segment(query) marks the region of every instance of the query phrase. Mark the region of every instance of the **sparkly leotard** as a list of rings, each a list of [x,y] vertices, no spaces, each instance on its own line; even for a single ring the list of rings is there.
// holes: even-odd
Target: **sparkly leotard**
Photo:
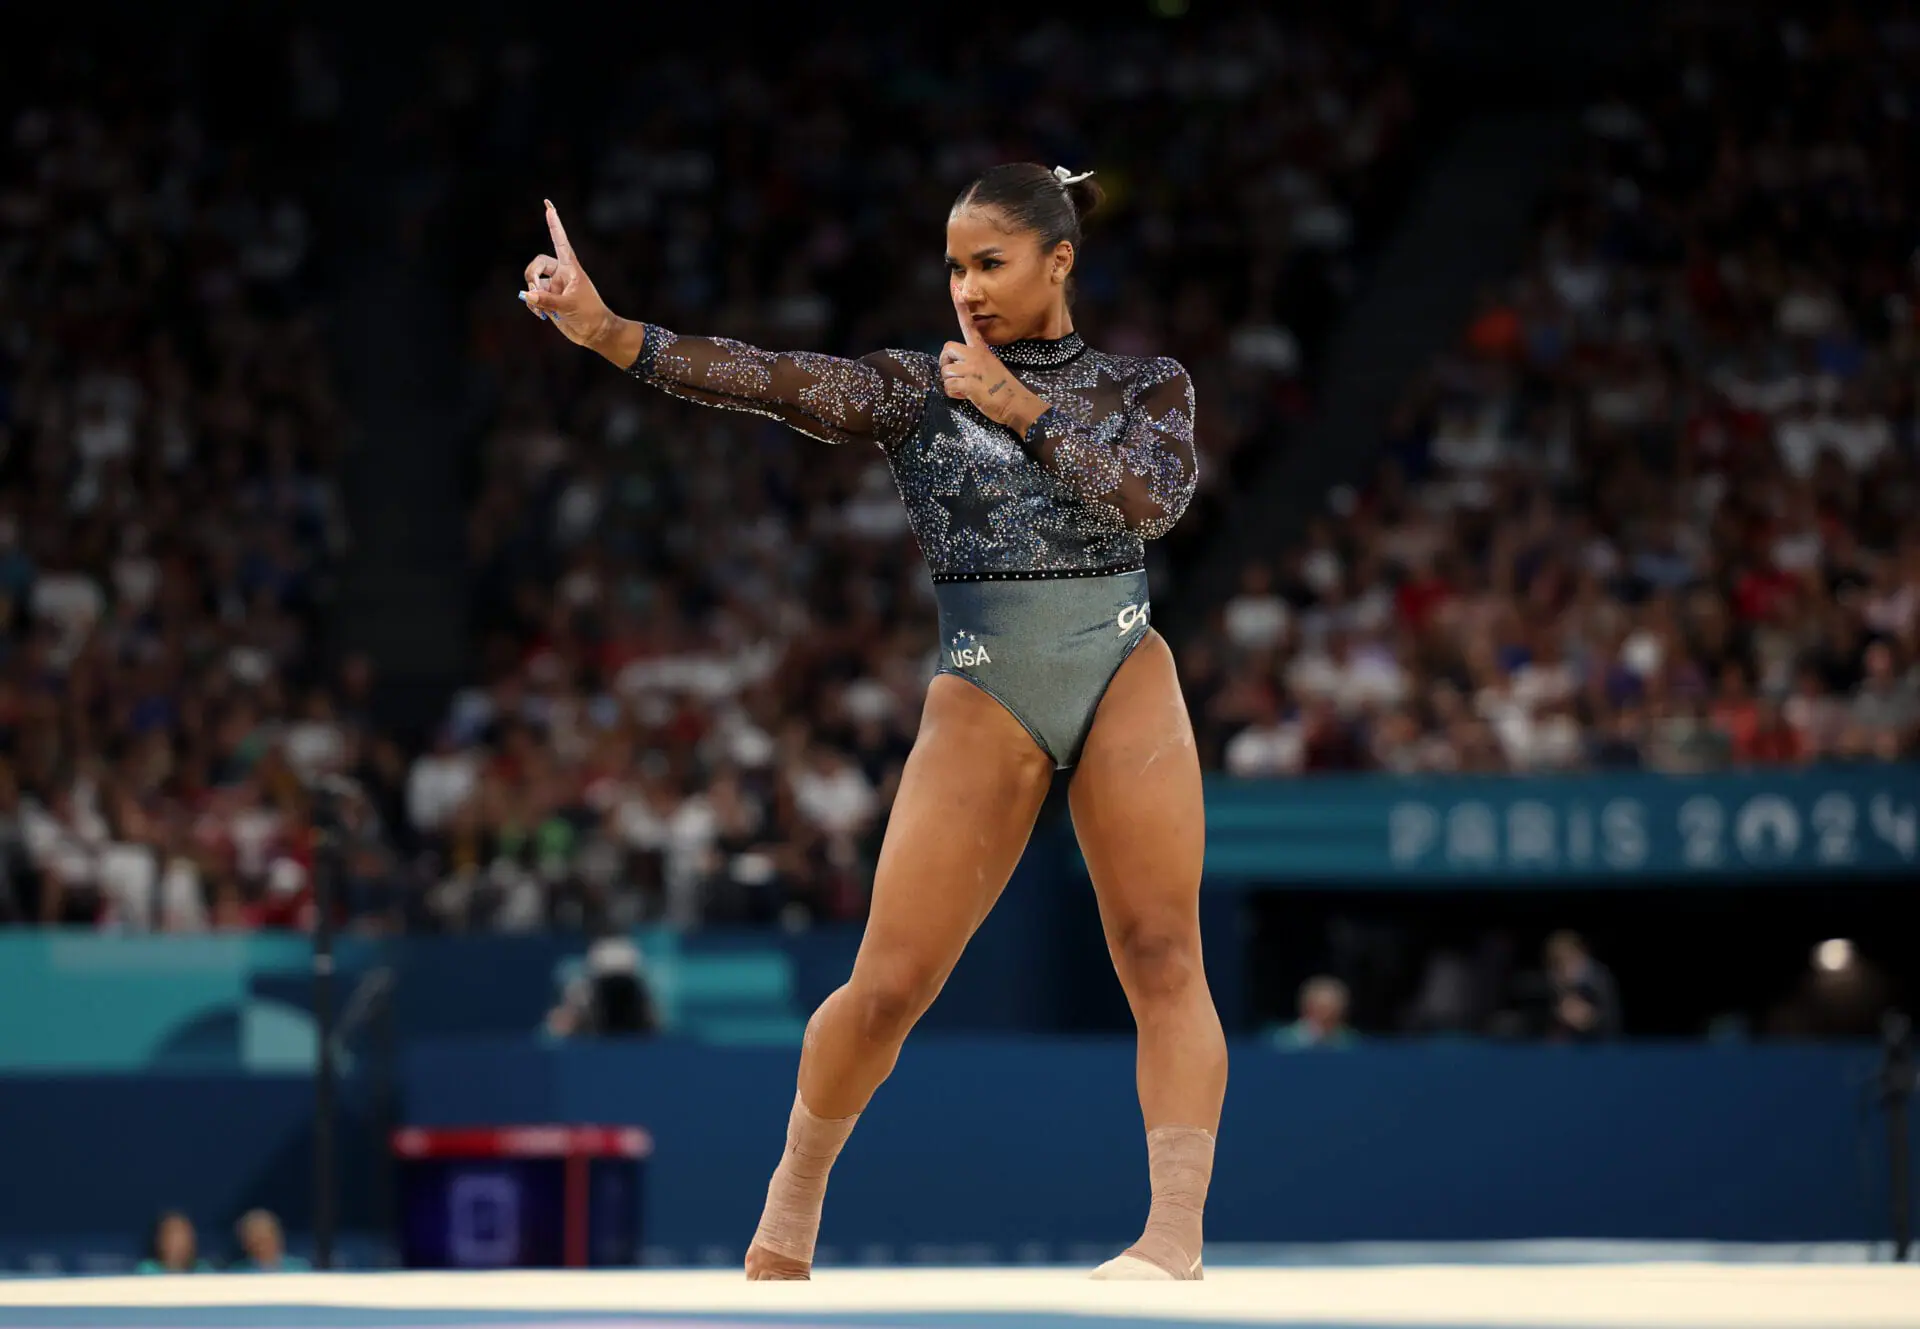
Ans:
[[[640,354],[627,372],[679,398],[773,417],[829,443],[867,439],[883,448],[936,587],[943,640],[943,671],[958,674],[1002,701],[1061,768],[1074,764],[1110,678],[1148,630],[1144,542],[1170,530],[1187,506],[1197,479],[1193,390],[1187,372],[1173,359],[1112,356],[1090,347],[1075,333],[1056,340],[1026,340],[992,349],[1048,407],[1023,437],[942,392],[936,356],[888,350],[852,360],[814,353],[773,353],[727,339],[682,336],[648,324]]]

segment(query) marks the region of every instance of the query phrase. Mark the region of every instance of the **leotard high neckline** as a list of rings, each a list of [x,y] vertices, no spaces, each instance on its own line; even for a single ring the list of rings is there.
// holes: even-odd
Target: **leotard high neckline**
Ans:
[[[1005,363],[1022,367],[1049,368],[1061,366],[1076,358],[1086,350],[1086,344],[1077,332],[1071,332],[1057,339],[1033,338],[1023,339],[992,348],[997,356]]]

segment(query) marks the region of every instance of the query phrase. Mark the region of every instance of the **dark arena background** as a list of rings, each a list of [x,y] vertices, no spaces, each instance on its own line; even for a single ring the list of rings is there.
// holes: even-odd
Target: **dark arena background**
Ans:
[[[1920,988],[1920,8],[1910,3],[1224,3],[1184,0],[950,7],[184,3],[10,10],[0,125],[0,1326],[819,1325],[1920,1326],[1912,1253],[1913,1033]],[[928,577],[880,453],[673,401],[559,338],[516,300],[551,197],[613,310],[784,351],[937,350],[955,335],[940,246],[955,192],[993,162],[1094,169],[1109,194],[1076,265],[1075,324],[1097,348],[1180,359],[1196,386],[1200,488],[1180,524],[1147,547],[1154,625],[1173,647],[1206,778],[1201,937],[1232,1065],[1195,1289],[1116,1289],[1085,1274],[1136,1236],[1148,1202],[1130,1020],[1058,781],[1017,872],[836,1163],[812,1282],[748,1284],[740,1268],[779,1150],[807,1017],[847,976],[938,643]]]

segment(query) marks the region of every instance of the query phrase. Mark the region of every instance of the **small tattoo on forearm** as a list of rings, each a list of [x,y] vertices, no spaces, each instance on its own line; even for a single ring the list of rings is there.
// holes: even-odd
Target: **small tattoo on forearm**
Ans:
[[[989,389],[989,395],[997,394],[1002,388],[1006,386],[1007,379],[1002,379]]]

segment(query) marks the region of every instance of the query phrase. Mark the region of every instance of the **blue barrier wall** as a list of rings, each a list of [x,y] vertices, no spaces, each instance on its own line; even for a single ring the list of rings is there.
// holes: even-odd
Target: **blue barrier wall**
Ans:
[[[1529,1237],[1846,1241],[1884,1236],[1886,1207],[1884,1122],[1870,1101],[1874,1048],[1670,1046],[1567,1049],[1438,1043],[1301,1054],[1237,1043],[1208,1226],[1214,1241],[1469,1240]],[[1142,1135],[1126,1041],[915,1038],[836,1168],[822,1258],[1017,1260],[1036,1242],[1054,1254],[1131,1239],[1146,1201]],[[302,1244],[311,1211],[312,1085],[289,1076],[0,1077],[0,1267],[27,1251],[130,1256],[159,1208],[184,1207],[217,1245],[248,1206],[276,1209]],[[780,1148],[795,1062],[790,1050],[669,1043],[542,1049],[520,1041],[462,1039],[421,1047],[407,1059],[405,1119],[423,1125],[637,1121],[656,1136],[645,1197],[646,1241],[655,1259],[732,1261],[741,1254]],[[384,1238],[392,1187],[376,1112],[363,1083],[348,1084],[339,1175],[348,1243],[364,1252]]]
[[[0,1020],[0,1073],[303,1072],[315,1061],[310,942],[295,934],[174,937],[28,930],[0,932],[0,1011],[33,1010],[33,1020]],[[928,1028],[977,1031],[1066,1029],[1091,999],[1100,1018],[1124,1021],[1089,888],[1072,872],[1070,840],[1043,834],[1036,842],[928,1019]],[[465,1034],[526,1035],[539,1029],[567,968],[586,946],[577,934],[390,938],[342,937],[336,947],[337,1003],[376,977],[386,995],[377,1017],[396,1043]],[[668,1027],[714,1042],[796,1045],[805,1018],[849,973],[859,944],[860,925],[841,923],[794,935],[768,930],[715,930],[685,935],[649,928],[634,933]],[[1240,964],[1235,938],[1223,931],[1210,959],[1216,985],[1236,983]],[[1221,928],[1234,928],[1230,900],[1208,913]]]
[[[139,936],[34,930],[0,932],[0,1011],[32,1011],[33,1019],[0,1019],[0,1072],[115,1073],[148,1070],[166,1073],[251,1071],[269,1075],[307,1072],[315,1062],[311,944],[305,936],[277,933],[201,936]],[[405,1038],[536,1029],[555,992],[555,966],[581,949],[581,940],[558,935],[411,939],[399,943],[343,937],[336,946],[337,1001],[345,1001],[368,976],[380,971],[389,979],[393,1020]]]
[[[254,1072],[272,1075],[305,1072],[315,1061],[310,944],[293,934],[161,938],[31,930],[0,932],[0,1011],[33,1010],[33,1020],[0,1020],[0,1073]],[[1129,1018],[1107,956],[1090,887],[1074,871],[1070,835],[1039,834],[996,909],[981,928],[926,1021],[928,1030],[979,1032],[1051,1031],[1122,1027]],[[349,1060],[362,1051],[376,1029],[397,1043],[468,1034],[520,1036],[536,1032],[558,991],[558,977],[585,949],[579,935],[538,935],[341,939],[336,948],[336,1001],[345,1005],[363,984],[378,978],[386,1003],[347,1040]],[[860,939],[859,924],[838,924],[799,933],[725,929],[682,935],[659,928],[634,933],[668,1026],[710,1042],[796,1045],[806,1016],[849,974]],[[1239,1020],[1243,970],[1236,900],[1226,896],[1203,900],[1210,978],[1230,1027]]]
[[[0,1269],[38,1253],[62,1253],[70,1268],[84,1256],[133,1258],[161,1209],[181,1207],[197,1222],[203,1249],[231,1252],[233,1222],[250,1207],[263,1206],[276,1211],[303,1245],[313,1209],[314,1089],[311,1078],[237,1073],[151,1074],[0,1077]],[[366,1083],[356,1078],[345,1085],[336,1127],[341,1224],[355,1233],[375,1233],[385,1225],[386,1145]]]
[[[33,1011],[31,1020],[0,1019],[0,1073],[251,1072],[270,1075],[307,1072],[316,1058],[311,947],[307,937],[290,934],[184,937],[26,931],[0,933],[0,1012]],[[336,1005],[345,1005],[369,978],[381,979],[385,1003],[377,1014],[397,1041],[477,1033],[524,1035],[538,1030],[559,989],[558,977],[585,949],[577,934],[422,938],[382,941],[345,937],[336,946]],[[675,1025],[706,1035],[726,1036],[735,1020],[794,1042],[803,1014],[845,976],[857,941],[857,930],[840,928],[794,938],[763,932],[680,937],[661,930],[636,934],[665,1013]],[[362,1023],[348,1050],[365,1039],[372,1026]]]
[[[1468,1240],[1539,1237],[1753,1240],[1855,1240],[1880,1235],[1885,1211],[1882,1125],[1867,1103],[1877,1054],[1871,1049],[1714,1047],[1524,1048],[1442,1043],[1302,1054],[1238,1045],[1209,1211],[1209,1236],[1217,1241]],[[1133,1088],[1133,1049],[1126,1040],[913,1040],[836,1168],[823,1242],[849,1258],[871,1247],[972,1248],[1008,1260],[1021,1239],[1061,1246],[1130,1240],[1145,1205],[1144,1143]],[[647,1242],[682,1258],[708,1247],[736,1253],[749,1235],[782,1140],[795,1062],[792,1052],[671,1045],[546,1051],[470,1041],[418,1049],[406,1072],[409,1120],[433,1126],[517,1121],[640,1122],[656,1137],[646,1203]]]
[[[1549,777],[1443,777],[1328,776],[1288,781],[1208,780],[1208,886],[1301,880],[1332,884],[1456,887],[1465,879],[1479,885],[1637,884],[1647,878],[1691,879],[1704,883],[1748,881],[1757,874],[1795,873],[1824,877],[1913,872],[1920,864],[1920,765],[1908,764],[1686,777],[1646,774]]]

